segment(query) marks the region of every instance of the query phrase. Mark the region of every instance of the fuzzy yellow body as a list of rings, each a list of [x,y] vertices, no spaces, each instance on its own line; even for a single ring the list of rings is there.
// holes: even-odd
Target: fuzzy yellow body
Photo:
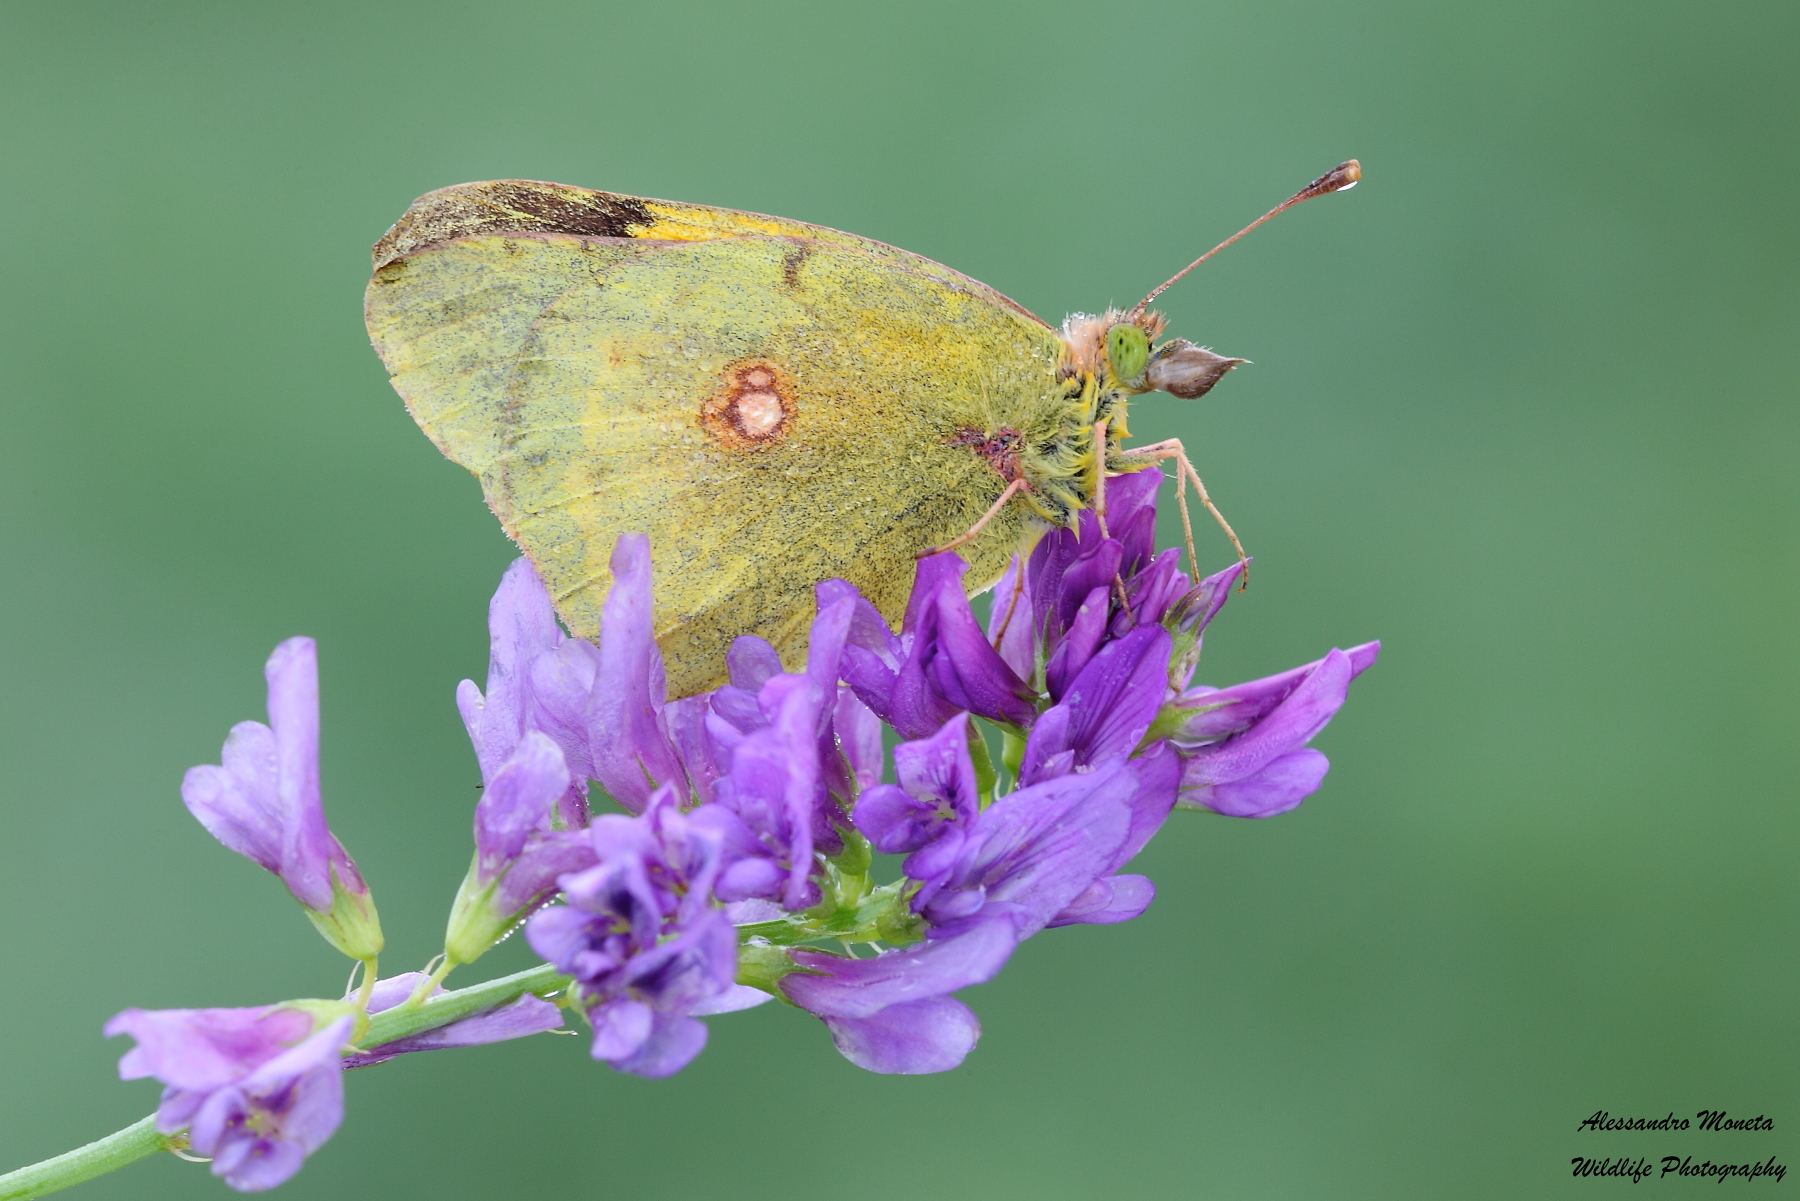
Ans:
[[[991,584],[1044,520],[1067,521],[1083,502],[1093,465],[1091,425],[1104,398],[1091,373],[1070,371],[1058,333],[1001,295],[938,264],[879,243],[798,222],[543,184],[506,181],[447,189],[421,198],[378,245],[365,308],[370,336],[415,419],[446,455],[478,476],[489,505],[536,566],[571,631],[592,638],[610,582],[607,560],[619,534],[646,532],[653,552],[657,629],[672,698],[720,685],[731,638],[752,633],[770,640],[791,666],[803,659],[815,581],[842,576],[897,623],[912,582],[914,555],[969,530],[1017,475],[1032,485],[1021,503],[1008,504],[964,553],[972,589]]]

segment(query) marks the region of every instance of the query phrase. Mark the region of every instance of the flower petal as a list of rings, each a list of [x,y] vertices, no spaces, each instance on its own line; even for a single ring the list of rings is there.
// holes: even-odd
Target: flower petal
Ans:
[[[1030,591],[1026,582],[1024,561],[1015,553],[994,592],[987,637],[1002,659],[1021,680],[1031,680],[1035,670],[1035,623]]]
[[[935,831],[935,807],[914,797],[896,785],[878,785],[865,791],[859,799],[854,814],[856,828],[869,839],[875,850],[890,854],[915,851],[929,842]]]
[[[1076,924],[1113,924],[1133,919],[1146,910],[1155,897],[1154,883],[1142,875],[1116,875],[1099,880],[1085,893],[1048,924],[1050,928]]]
[[[279,875],[282,862],[284,812],[277,794],[274,733],[259,722],[242,722],[233,727],[221,753],[223,766],[203,765],[188,769],[180,791],[188,810],[221,844]]]
[[[1082,601],[1067,629],[1051,654],[1045,668],[1045,687],[1053,699],[1060,701],[1068,687],[1090,661],[1107,633],[1111,591],[1111,584],[1094,587]]]
[[[1344,651],[1334,649],[1247,729],[1223,741],[1198,748],[1188,755],[1182,783],[1188,788],[1233,782],[1254,776],[1276,758],[1307,744],[1329,721],[1343,704],[1354,672],[1352,661]],[[1178,743],[1184,734],[1176,734]]]
[[[511,754],[528,725],[531,702],[530,674],[535,661],[564,642],[548,592],[530,562],[520,557],[508,567],[489,605],[490,655],[485,695],[467,680],[458,689],[458,701],[485,778],[500,767]]]
[[[475,809],[474,824],[479,879],[483,884],[494,879],[520,856],[531,833],[548,828],[551,809],[568,788],[570,781],[561,751],[549,737],[535,730],[527,731],[511,755],[490,778]]]
[[[882,1074],[924,1074],[946,1071],[959,1066],[980,1037],[980,1023],[970,1008],[953,998],[939,997],[891,1006],[868,1018],[822,1017],[838,1050],[855,1065]]]
[[[1226,783],[1183,788],[1180,802],[1184,808],[1204,808],[1228,816],[1251,818],[1267,818],[1292,810],[1320,787],[1329,768],[1329,761],[1320,751],[1306,748],[1273,759],[1252,776]]]
[[[726,657],[728,677],[732,686],[748,693],[755,693],[771,678],[783,671],[779,655],[767,641],[759,637],[745,635],[733,640]]]
[[[627,997],[618,997],[595,1006],[589,1013],[594,1033],[591,1051],[592,1058],[614,1062],[629,1059],[637,1054],[650,1038],[655,1014],[651,1007],[643,1002]]]
[[[660,713],[665,699],[662,662],[652,626],[651,564],[648,540],[641,534],[625,534],[616,541],[610,561],[613,582],[602,608],[599,672],[595,683],[591,742],[595,777],[618,803],[635,813],[645,808],[655,787],[672,783],[685,793],[688,784]]]
[[[1128,832],[1108,863],[1104,873],[1115,872],[1133,859],[1160,829],[1178,801],[1184,763],[1165,743],[1158,743],[1148,754],[1126,762],[1122,768],[1132,783],[1121,797],[1130,813]]]
[[[524,994],[509,1003],[438,1028],[375,1046],[344,1058],[345,1070],[371,1066],[403,1054],[427,1050],[475,1046],[509,1040],[562,1028],[562,1012],[556,1005],[530,994]],[[372,1002],[370,1012],[376,1011]]]
[[[705,1024],[690,1017],[659,1011],[654,1013],[650,1032],[635,1054],[613,1060],[611,1065],[617,1070],[652,1079],[666,1078],[680,1071],[703,1050],[708,1038],[708,1030]]]
[[[959,714],[930,737],[900,744],[894,751],[895,773],[901,787],[914,797],[934,806],[941,804],[955,815],[954,820],[961,824],[972,822],[980,810],[980,798],[976,775],[969,746],[970,722],[967,714]]]
[[[1076,752],[1075,764],[1082,766],[1132,754],[1149,729],[1161,707],[1167,690],[1167,667],[1173,641],[1168,631],[1159,625],[1141,626],[1103,647],[1071,685],[1063,702],[1070,711],[1069,743]]]
[[[1272,711],[1324,663],[1322,658],[1279,674],[1220,689],[1201,686],[1190,689],[1170,705],[1172,709],[1183,711],[1181,724],[1173,737],[1184,746],[1215,742],[1246,730]],[[1374,664],[1379,655],[1380,643],[1376,641],[1355,646],[1341,653],[1349,658],[1351,680]]]
[[[278,645],[265,666],[270,726],[274,733],[277,769],[277,788],[283,815],[282,877],[291,892],[307,906],[322,913],[330,910],[333,903],[331,861],[334,841],[326,825],[319,789],[319,711],[316,645],[311,638],[295,637]]]
[[[884,755],[881,722],[850,688],[842,687],[837,690],[837,699],[831,722],[839,745],[847,762],[859,792],[878,783],[882,776]]]
[[[976,922],[960,936],[887,951],[872,958],[856,959],[803,948],[790,953],[793,960],[811,972],[794,972],[783,977],[780,986],[789,1001],[820,1016],[870,1018],[891,1006],[938,997],[993,978],[1017,946],[1010,923],[1003,921]]]
[[[713,998],[694,1006],[690,1012],[690,1016],[701,1017],[740,1011],[758,1006],[775,999],[773,994],[745,985],[733,984]]]
[[[267,1007],[157,1010],[126,1009],[109,1020],[103,1030],[106,1038],[128,1033],[138,1044],[120,1059],[121,1080],[152,1076],[177,1089],[211,1090],[242,1078],[313,1032],[313,1018],[301,1010]]]
[[[1027,729],[1036,717],[1035,694],[993,649],[974,617],[960,577],[967,566],[953,554],[957,571],[943,580],[937,595],[935,637],[916,641],[911,653],[922,658],[926,675],[938,693],[953,706],[992,720]]]
[[[503,914],[515,914],[543,903],[556,891],[557,882],[562,876],[583,871],[593,866],[595,859],[591,844],[581,830],[535,831],[500,881],[493,898],[495,910]]]
[[[969,838],[968,850],[942,892],[932,899],[924,913],[936,923],[955,919],[956,893],[975,888],[985,888],[986,903],[977,920],[988,921],[991,910],[1008,914],[1018,940],[1030,937],[1111,869],[1130,833],[1136,778],[1120,761],[1112,761],[1091,773],[1071,774],[1021,789],[984,810]]]

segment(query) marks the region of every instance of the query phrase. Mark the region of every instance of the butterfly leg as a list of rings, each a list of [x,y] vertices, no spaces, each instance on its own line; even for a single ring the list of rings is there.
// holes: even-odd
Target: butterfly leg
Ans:
[[[1015,584],[1004,615],[991,641],[992,648],[998,650],[1005,637],[1018,606],[1019,599],[1025,589],[1024,564],[1020,562],[1019,556],[1015,553],[1011,569],[1015,572]]]
[[[1108,419],[1102,418],[1095,422],[1093,429],[1095,450],[1095,476],[1093,488],[1093,509],[1097,519],[1101,536],[1105,538],[1110,537],[1107,525],[1105,488],[1106,472],[1106,444]]]
[[[967,531],[943,545],[916,553],[913,558],[920,559],[950,550],[973,541],[987,524],[997,515],[1013,496],[1028,486],[1025,478],[1021,477],[1011,481],[998,499],[982,517]]]
[[[1249,575],[1249,561],[1240,541],[1227,520],[1214,504],[1179,439],[1169,439],[1144,447],[1134,448],[1128,453],[1133,457],[1144,458],[1159,462],[1174,459],[1178,467],[1178,497],[1182,497],[1182,480],[1191,478],[1202,504],[1214,517],[1231,542],[1244,569],[1239,591],[1247,587]],[[1189,549],[1196,581],[1199,579],[1199,566],[1194,551],[1184,503],[1183,508],[1184,525],[1189,535]]]
[[[1106,539],[1110,537],[1107,524],[1105,492],[1107,437],[1108,418],[1100,418],[1094,424],[1095,476],[1093,491],[1093,507],[1101,536]],[[1122,577],[1115,570],[1113,582],[1120,604],[1134,624],[1136,619],[1131,607]]]

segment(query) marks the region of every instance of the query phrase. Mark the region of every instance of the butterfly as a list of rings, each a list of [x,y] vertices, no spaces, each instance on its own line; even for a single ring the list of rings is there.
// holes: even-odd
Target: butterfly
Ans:
[[[815,582],[837,576],[856,586],[893,625],[903,613],[917,556],[935,549],[960,548],[971,593],[992,585],[1036,533],[1103,506],[1105,478],[1171,460],[1218,517],[1178,441],[1126,450],[1128,399],[1151,389],[1197,398],[1240,362],[1179,339],[1160,339],[1165,320],[1144,303],[1051,326],[995,290],[935,262],[879,242],[798,221],[532,181],[506,180],[457,185],[421,196],[375,245],[364,315],[373,344],[416,422],[447,457],[477,475],[489,506],[536,567],[571,633],[593,638],[611,578],[607,560],[619,534],[643,531],[652,544],[656,631],[671,699],[723,684],[726,650],[743,633],[768,639],[791,667],[803,660]],[[1286,206],[1355,184],[1361,168],[1351,159],[1192,264],[1168,283]]]

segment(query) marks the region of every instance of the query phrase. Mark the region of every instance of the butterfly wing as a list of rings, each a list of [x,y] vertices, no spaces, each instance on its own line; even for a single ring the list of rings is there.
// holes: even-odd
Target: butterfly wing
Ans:
[[[725,650],[739,633],[766,637],[793,667],[803,655],[815,581],[837,575],[858,586],[892,623],[903,612],[915,553],[968,529],[1000,494],[1005,479],[958,439],[967,433],[1024,428],[1061,393],[1055,374],[1059,344],[1049,329],[987,288],[906,252],[799,223],[699,208],[537,185],[524,197],[509,183],[451,199],[427,197],[377,247],[378,267],[366,298],[370,335],[416,419],[446,454],[478,475],[490,507],[538,568],[571,630],[592,637],[610,580],[606,562],[620,533],[646,532],[653,549],[657,630],[673,697],[723,683]],[[1012,505],[967,552],[972,583],[991,583],[1027,532],[1024,509]]]

